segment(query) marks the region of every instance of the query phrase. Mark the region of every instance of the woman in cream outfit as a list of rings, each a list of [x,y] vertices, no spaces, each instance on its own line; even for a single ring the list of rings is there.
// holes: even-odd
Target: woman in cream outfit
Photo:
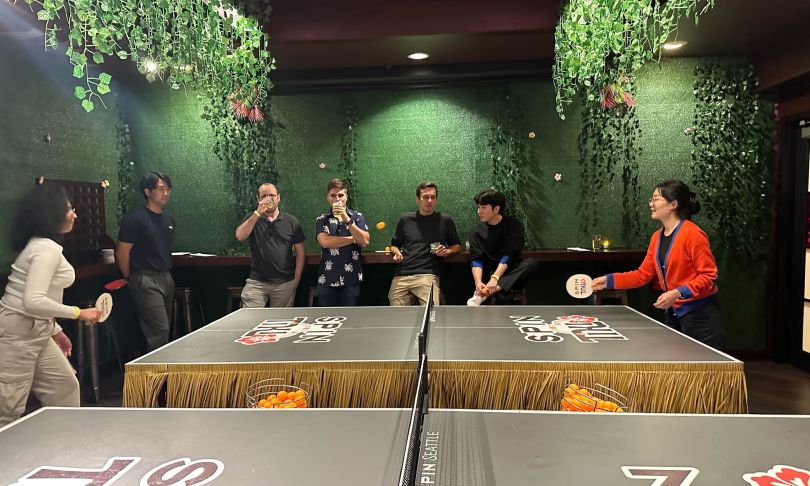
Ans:
[[[63,289],[72,284],[75,278],[74,270],[62,254],[61,236],[71,231],[77,216],[63,189],[47,185],[39,185],[18,203],[10,233],[12,248],[20,252],[12,266],[5,292],[0,301],[0,427],[13,421],[23,414],[28,396],[31,391],[44,406],[79,406],[79,383],[66,357],[70,355],[72,344],[54,318],[79,319],[88,323],[96,323],[100,312],[95,308],[80,309],[62,304]]]

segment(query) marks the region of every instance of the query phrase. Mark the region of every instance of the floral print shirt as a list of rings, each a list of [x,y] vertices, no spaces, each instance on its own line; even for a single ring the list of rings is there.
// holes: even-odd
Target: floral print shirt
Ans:
[[[317,279],[318,284],[333,287],[339,287],[360,284],[363,280],[361,256],[361,247],[356,244],[351,244],[338,248],[322,248],[321,261]],[[315,235],[322,233],[332,236],[352,236],[346,223],[337,219],[331,211],[320,215],[315,222]],[[368,231],[368,227],[362,213],[346,208],[347,213],[359,228]]]

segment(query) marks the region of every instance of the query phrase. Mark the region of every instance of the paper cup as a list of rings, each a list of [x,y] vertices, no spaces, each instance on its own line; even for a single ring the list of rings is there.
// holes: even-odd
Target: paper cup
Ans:
[[[113,300],[111,294],[107,293],[102,293],[98,298],[96,302],[95,306],[100,312],[100,316],[98,322],[104,322],[109,316],[112,310],[113,306]]]
[[[566,289],[569,295],[578,299],[584,299],[589,297],[593,294],[592,279],[588,275],[582,274],[576,274],[569,278],[566,283]]]

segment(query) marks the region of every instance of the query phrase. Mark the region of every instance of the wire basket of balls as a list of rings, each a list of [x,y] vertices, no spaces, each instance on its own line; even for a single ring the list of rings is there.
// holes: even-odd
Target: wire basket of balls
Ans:
[[[308,408],[308,404],[311,394],[311,386],[305,383],[301,383],[301,387],[283,384],[283,379],[274,378],[262,380],[249,385],[246,392],[246,402],[248,408],[263,408],[267,409],[286,408]]]
[[[585,387],[572,383],[565,388],[561,402],[561,410],[572,412],[620,413],[628,411],[628,402],[625,396],[606,386],[597,383],[592,387]]]

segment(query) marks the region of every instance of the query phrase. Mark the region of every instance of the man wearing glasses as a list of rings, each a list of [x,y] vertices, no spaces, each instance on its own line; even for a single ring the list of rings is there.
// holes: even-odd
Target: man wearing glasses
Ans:
[[[279,209],[280,195],[275,185],[270,183],[262,183],[258,189],[258,207],[236,228],[235,235],[239,242],[249,238],[251,252],[250,276],[246,281],[241,296],[243,307],[264,307],[269,302],[271,307],[292,307],[305,263],[304,233],[297,219],[293,216]]]
[[[128,213],[124,218],[121,224],[115,255],[117,264],[124,278],[128,280],[131,293],[136,306],[141,327],[150,351],[168,343],[175,285],[171,275],[172,261],[171,253],[175,228],[175,219],[164,210],[170,198],[172,185],[169,177],[162,173],[153,171],[145,175],[140,181],[139,188],[146,200],[146,204]]]
[[[392,260],[398,264],[389,291],[389,301],[392,306],[412,305],[415,297],[423,306],[430,297],[430,285],[434,285],[433,303],[439,304],[439,271],[444,257],[460,252],[461,248],[455,225],[451,217],[435,210],[438,194],[436,183],[426,181],[419,184],[416,190],[417,211],[405,213],[400,216],[391,243]]]

